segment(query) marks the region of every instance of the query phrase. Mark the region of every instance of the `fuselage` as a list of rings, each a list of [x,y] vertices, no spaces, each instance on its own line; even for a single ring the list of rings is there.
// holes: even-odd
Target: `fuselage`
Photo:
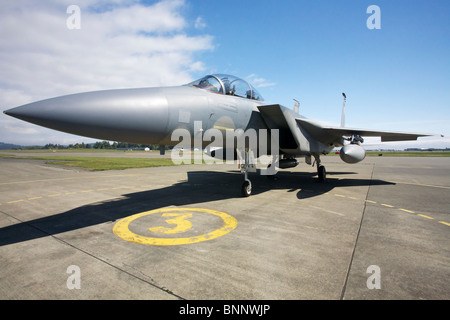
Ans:
[[[260,134],[270,134],[270,128],[263,119],[258,108],[267,104],[253,87],[241,79],[226,75],[208,76],[188,85],[170,87],[108,90],[74,94],[39,101],[8,110],[4,113],[20,119],[45,127],[77,135],[106,140],[143,144],[154,144],[174,146],[180,142],[171,135],[177,129],[186,129],[194,139],[212,129],[219,130],[225,138],[227,131],[246,130],[256,130],[259,140]],[[329,146],[317,145],[299,129],[296,137],[298,141],[297,145],[283,145],[283,134],[280,135],[280,152],[296,156],[308,155],[312,152],[325,153],[331,149]],[[295,121],[295,117],[301,117],[285,107],[287,116]],[[211,144],[210,140],[200,139],[203,147]],[[225,147],[226,139],[222,142]],[[209,81],[206,87],[205,80]],[[213,80],[218,82],[212,84]]]

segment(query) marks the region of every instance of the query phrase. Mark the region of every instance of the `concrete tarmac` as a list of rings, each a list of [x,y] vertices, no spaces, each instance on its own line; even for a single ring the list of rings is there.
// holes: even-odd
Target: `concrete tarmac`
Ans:
[[[234,165],[194,165],[95,172],[46,164],[39,160],[17,159],[0,159],[0,299],[150,299],[166,300],[189,299],[273,299],[277,300],[322,299],[450,299],[450,255],[450,158],[367,158],[361,163],[353,165],[344,164],[338,157],[322,157],[328,173],[326,182],[318,184],[315,169],[302,163],[296,168],[280,171],[276,180],[255,173],[250,175],[253,185],[253,196],[242,198],[239,190],[244,178]]]

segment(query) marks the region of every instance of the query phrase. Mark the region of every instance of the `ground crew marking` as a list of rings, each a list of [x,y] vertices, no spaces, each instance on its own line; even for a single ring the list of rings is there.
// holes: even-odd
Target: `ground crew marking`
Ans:
[[[163,209],[158,209],[144,212],[133,215],[120,220],[114,225],[113,230],[114,234],[123,239],[130,242],[134,242],[147,245],[154,245],[161,246],[190,244],[214,239],[223,236],[236,228],[237,224],[237,220],[233,217],[225,213],[209,209],[193,208],[167,208]],[[158,237],[149,237],[133,233],[129,228],[130,223],[140,218],[154,214],[158,214],[166,219],[167,224],[176,226],[170,228],[159,226],[148,228],[149,231],[157,235],[160,234],[171,235],[186,232],[192,228],[192,222],[188,220],[196,213],[204,213],[211,214],[220,218],[223,220],[223,226],[218,229],[202,235],[182,238],[172,237],[168,238]]]

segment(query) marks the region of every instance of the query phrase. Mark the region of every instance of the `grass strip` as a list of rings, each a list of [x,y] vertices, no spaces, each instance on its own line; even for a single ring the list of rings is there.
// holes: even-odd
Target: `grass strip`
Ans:
[[[9,155],[0,155],[0,157],[8,158],[42,160],[46,160],[48,164],[62,165],[67,166],[85,168],[94,171],[117,170],[122,170],[130,168],[160,167],[161,166],[171,166],[175,165],[171,159],[163,158],[131,158],[109,157],[70,157],[62,156],[40,157],[16,157]]]
[[[132,168],[159,167],[162,166],[173,166],[174,164],[171,159],[164,158],[160,159],[156,158],[126,158],[104,157],[33,157],[34,159],[49,160],[45,163],[84,168],[94,171],[117,170],[122,170]]]

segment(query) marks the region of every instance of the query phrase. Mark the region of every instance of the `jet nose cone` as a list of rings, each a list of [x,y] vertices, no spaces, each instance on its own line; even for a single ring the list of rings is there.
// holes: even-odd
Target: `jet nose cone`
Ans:
[[[27,117],[32,115],[34,110],[33,109],[28,107],[28,105],[18,107],[9,109],[4,111],[3,113],[9,116],[11,116],[22,120],[29,121],[25,119],[27,118]]]
[[[48,128],[78,135],[107,140],[147,144],[156,144],[165,137],[168,120],[168,102],[163,92],[150,88],[128,89],[91,92],[64,96],[35,102],[4,111],[4,113],[13,117]]]
[[[15,108],[11,108],[13,109],[9,109],[2,112],[7,115],[15,117],[13,116],[15,116],[14,109],[17,109]]]

